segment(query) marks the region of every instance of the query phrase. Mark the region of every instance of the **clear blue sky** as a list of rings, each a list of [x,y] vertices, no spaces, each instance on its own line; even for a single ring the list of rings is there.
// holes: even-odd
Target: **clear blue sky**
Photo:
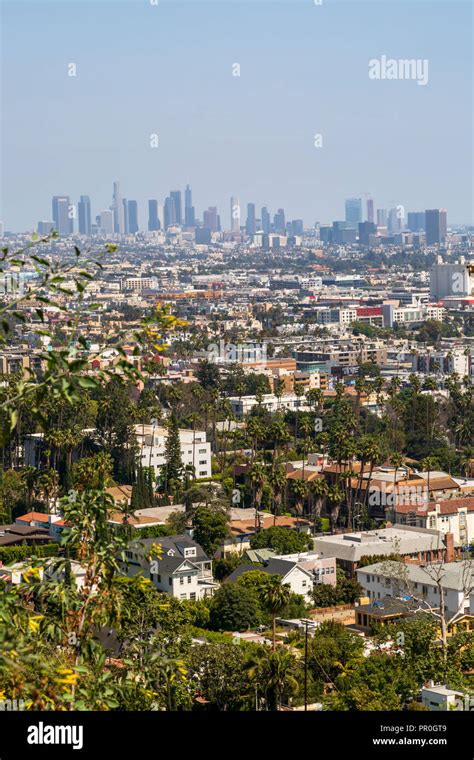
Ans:
[[[146,225],[146,201],[191,184],[198,217],[207,206],[217,204],[224,226],[229,226],[229,196],[238,195],[243,206],[251,200],[273,211],[283,205],[289,218],[303,217],[306,224],[344,218],[344,197],[372,195],[376,208],[403,204],[407,211],[435,207],[448,208],[448,222],[473,222],[472,149],[473,117],[472,82],[472,6],[470,1],[386,0],[326,0],[318,7],[313,0],[187,0],[160,0],[156,7],[147,0],[78,0],[44,1],[2,0],[2,198],[0,216],[8,230],[32,229],[40,219],[51,219],[51,195],[68,194],[75,203],[81,193],[91,195],[93,215],[110,206],[113,180],[120,179],[123,196],[138,200],[140,226]],[[421,87],[414,81],[373,81],[368,78],[368,60],[382,56],[429,59],[429,84]],[[155,150],[149,146],[150,133],[159,133],[160,146]],[[323,134],[323,148],[313,147],[314,133]],[[77,77],[68,77],[68,63],[77,65]],[[241,77],[232,77],[232,63],[241,65]]]

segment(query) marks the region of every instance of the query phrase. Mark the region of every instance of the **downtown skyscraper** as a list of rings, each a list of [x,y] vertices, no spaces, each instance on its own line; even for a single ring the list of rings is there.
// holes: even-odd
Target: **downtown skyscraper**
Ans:
[[[60,235],[67,236],[73,233],[74,229],[73,222],[73,210],[70,204],[70,200],[69,196],[54,196],[52,200],[52,213],[54,224],[54,228]]]
[[[359,222],[362,222],[362,198],[350,198],[345,201],[345,221],[353,226],[357,226]]]
[[[78,205],[78,228],[79,234],[90,236],[91,234],[91,206],[90,197],[86,195],[81,195]]]
[[[231,231],[235,233],[239,233],[240,231],[241,216],[240,207],[240,202],[238,197],[232,196],[230,202],[230,209],[231,227]]]
[[[195,210],[192,204],[192,192],[190,187],[188,183],[185,189],[185,207],[184,222],[186,227],[195,227]]]
[[[119,234],[124,234],[125,232],[124,210],[120,190],[120,183],[116,180],[113,184],[113,205],[112,205],[114,229],[114,233]]]

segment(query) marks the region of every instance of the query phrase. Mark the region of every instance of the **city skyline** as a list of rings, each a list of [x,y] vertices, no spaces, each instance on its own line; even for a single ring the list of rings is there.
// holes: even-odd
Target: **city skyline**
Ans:
[[[73,233],[86,235],[97,234],[97,227],[111,234],[133,234],[138,232],[164,230],[174,226],[191,229],[196,228],[206,228],[212,231],[226,231],[238,234],[242,232],[251,237],[257,232],[285,231],[289,234],[298,235],[317,226],[321,229],[347,229],[358,230],[365,237],[381,228],[387,227],[389,234],[407,229],[414,232],[427,231],[427,243],[446,238],[447,224],[447,210],[443,208],[416,210],[408,210],[401,204],[388,208],[379,208],[372,196],[346,198],[344,202],[344,220],[317,220],[310,222],[285,216],[285,208],[279,207],[272,216],[267,206],[250,201],[242,206],[238,197],[231,195],[228,219],[222,218],[216,205],[202,210],[202,217],[197,213],[192,200],[192,187],[187,183],[184,193],[180,190],[171,190],[162,203],[157,199],[147,199],[148,214],[144,209],[141,223],[136,200],[122,197],[119,181],[113,181],[111,205],[93,215],[90,195],[81,195],[78,203],[71,202],[70,196],[52,196],[52,221],[40,220],[37,224],[37,231],[41,234],[47,234],[53,226],[63,236]],[[377,224],[373,221],[376,212]]]
[[[284,206],[288,216],[314,221],[341,218],[341,183],[346,189],[344,196],[364,197],[368,189],[381,209],[403,203],[407,209],[448,207],[453,224],[472,224],[472,128],[470,3],[450,2],[448,11],[441,3],[362,3],[260,2],[250,3],[179,2],[141,3],[2,2],[3,50],[3,157],[1,218],[7,231],[30,230],[41,217],[49,216],[49,199],[60,191],[76,199],[88,192],[97,209],[109,208],[109,176],[131,191],[141,213],[140,226],[148,199],[165,197],[171,188],[194,182],[194,207],[217,206],[226,219],[230,193],[273,209]],[[414,81],[375,81],[369,77],[368,61],[386,54],[429,61],[429,79],[425,87]],[[24,12],[32,23],[24,29]]]

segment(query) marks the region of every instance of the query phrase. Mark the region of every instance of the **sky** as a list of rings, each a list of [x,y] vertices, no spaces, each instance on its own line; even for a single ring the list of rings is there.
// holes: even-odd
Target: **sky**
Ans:
[[[82,193],[91,197],[93,216],[111,205],[113,180],[120,180],[122,196],[138,201],[140,227],[147,226],[147,199],[156,197],[161,205],[169,191],[191,185],[198,218],[206,207],[217,205],[224,228],[230,227],[230,195],[239,196],[243,220],[248,201],[267,206],[272,214],[282,206],[288,219],[303,218],[306,226],[344,218],[344,198],[372,196],[376,209],[401,205],[408,211],[447,207],[449,223],[473,223],[473,8],[470,0],[321,0],[246,0],[146,0],[1,0],[1,109],[2,113],[0,218],[8,231],[34,230],[38,221],[52,219],[51,196],[66,194],[75,204]],[[369,60],[387,58],[428,60],[428,83],[422,86],[414,79],[370,79]]]

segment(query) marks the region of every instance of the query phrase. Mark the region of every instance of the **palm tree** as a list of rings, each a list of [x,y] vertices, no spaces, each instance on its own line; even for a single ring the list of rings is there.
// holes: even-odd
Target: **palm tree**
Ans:
[[[424,458],[421,462],[421,466],[422,470],[427,472],[427,501],[431,500],[430,499],[430,476],[432,471],[439,467],[439,462],[435,457],[429,456]]]
[[[284,609],[288,605],[291,595],[291,590],[288,584],[282,584],[280,577],[276,575],[271,577],[263,593],[263,603],[272,617],[272,649],[276,650],[276,618]]]
[[[396,502],[398,501],[397,492],[397,472],[402,466],[404,462],[404,457],[401,453],[397,452],[393,452],[390,456],[390,462],[394,467],[394,498]],[[395,502],[394,507],[397,506]]]
[[[258,529],[259,525],[259,517],[258,512],[260,510],[264,487],[267,481],[267,468],[263,462],[258,461],[253,463],[249,475],[253,490],[253,503],[255,511],[255,528]]]
[[[331,533],[334,534],[336,529],[338,519],[342,501],[345,495],[339,485],[333,485],[328,488],[328,499],[332,506],[330,512]]]
[[[269,480],[272,490],[273,507],[274,517],[274,524],[276,524],[276,517],[280,510],[287,481],[285,472],[283,468],[274,466],[271,471]]]
[[[297,694],[299,689],[298,682],[296,678],[297,662],[294,655],[281,647],[278,651],[264,652],[257,660],[250,663],[248,673],[251,680],[260,684],[264,691],[267,710],[276,711],[280,708],[283,695],[286,693]]]
[[[308,486],[307,482],[301,479],[296,480],[292,480],[292,489],[295,499],[295,510],[298,519],[300,508],[303,516],[304,500],[308,491]]]
[[[284,391],[285,385],[285,381],[281,378],[277,378],[274,383],[274,393],[277,398],[278,404],[278,410],[280,409],[281,403],[281,399]]]
[[[321,515],[323,503],[328,494],[328,485],[324,477],[319,477],[310,482],[310,494],[315,497],[313,513],[314,520],[313,527],[313,533],[316,533],[316,523],[319,519]]]
[[[254,416],[249,419],[246,427],[247,433],[251,441],[252,453],[252,462],[253,462],[258,452],[258,447],[259,441],[263,440],[265,436],[265,431],[261,420]]]

